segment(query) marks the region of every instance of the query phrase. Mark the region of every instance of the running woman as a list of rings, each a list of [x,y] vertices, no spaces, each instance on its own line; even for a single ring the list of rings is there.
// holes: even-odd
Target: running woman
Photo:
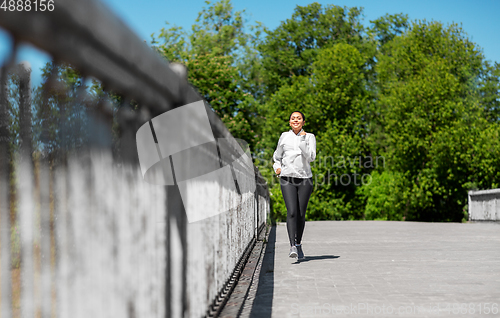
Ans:
[[[305,258],[302,248],[301,242],[305,226],[305,218],[308,202],[313,189],[312,175],[310,163],[315,160],[316,154],[316,142],[315,135],[311,133],[306,133],[303,129],[305,121],[305,117],[303,113],[299,111],[294,111],[289,118],[289,123],[291,130],[282,133],[273,156],[274,163],[273,167],[275,172],[280,178],[281,189],[287,210],[287,227],[290,244],[290,250],[289,257],[301,260]]]

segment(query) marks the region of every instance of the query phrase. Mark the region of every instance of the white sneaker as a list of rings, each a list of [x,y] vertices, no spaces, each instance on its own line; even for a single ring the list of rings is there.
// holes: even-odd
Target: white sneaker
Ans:
[[[298,255],[296,246],[292,246],[290,249],[289,257],[292,258],[297,258]]]
[[[296,248],[297,250],[298,260],[302,260],[306,258],[305,257],[304,254],[302,250],[302,246],[301,245],[297,245]]]

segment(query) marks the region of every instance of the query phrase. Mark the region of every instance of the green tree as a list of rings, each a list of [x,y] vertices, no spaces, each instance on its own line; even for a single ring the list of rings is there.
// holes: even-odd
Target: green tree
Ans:
[[[86,94],[82,76],[78,70],[68,64],[57,64],[53,62],[49,62],[42,70],[42,83],[34,89],[33,100],[34,113],[33,114],[33,133],[35,144],[35,149],[47,153],[62,152],[81,147],[88,142],[87,119],[87,107],[91,97]]]
[[[189,33],[176,26],[162,30],[158,38],[153,38],[153,44],[160,54],[170,61],[180,62],[188,67],[189,80],[223,120],[234,136],[245,139],[251,144],[256,164],[269,183],[273,206],[272,212],[276,220],[285,220],[286,211],[277,180],[273,174],[271,158],[281,132],[289,129],[288,117],[292,111],[301,110],[307,115],[305,130],[316,134],[318,145],[318,156],[312,167],[316,183],[308,210],[307,219],[366,219],[444,221],[460,221],[466,218],[467,190],[498,187],[500,178],[499,136],[500,64],[485,62],[479,47],[456,25],[444,27],[440,22],[410,22],[405,14],[386,15],[372,21],[368,29],[361,24],[361,9],[313,3],[306,6],[297,6],[292,16],[272,31],[259,24],[247,30],[242,12],[234,12],[229,0],[223,0],[204,8]]]
[[[364,214],[364,218],[368,220],[404,220],[404,214],[405,208],[404,204],[405,200],[401,196],[404,192],[403,190],[404,186],[402,176],[397,172],[393,172],[389,170],[381,169],[375,170],[370,174],[369,182],[358,188],[357,195],[366,198],[366,202]]]
[[[297,6],[291,18],[283,22],[274,30],[265,30],[267,35],[258,48],[262,57],[262,77],[265,87],[265,93],[268,99],[281,86],[285,84],[291,84],[294,76],[311,76],[311,67],[320,48],[331,46],[336,43],[344,43],[356,45],[362,43],[364,29],[360,21],[361,10],[355,7],[351,8],[330,5],[323,7],[316,2],[305,6]]]
[[[103,117],[102,107],[110,108],[110,113],[117,110],[122,100],[121,96],[104,90],[101,84],[95,80],[86,80],[74,66],[64,63],[49,62],[42,69],[42,83],[37,87],[33,88],[32,106],[33,110],[33,140],[34,150],[57,160],[62,159],[67,153],[92,143],[101,143],[111,142],[114,150],[119,146],[119,128],[115,117],[110,123],[112,136],[105,135],[105,131],[96,132],[101,126],[97,124],[96,117]],[[131,102],[137,107],[136,102]],[[112,137],[107,141],[106,137]]]
[[[408,29],[409,25],[408,16],[404,14],[386,14],[386,15],[377,19],[370,21],[372,25],[369,31],[369,33],[375,37],[380,48],[392,40],[397,36],[403,35]]]
[[[356,219],[362,217],[363,205],[356,195],[356,188],[362,185],[362,176],[372,168],[359,161],[367,156],[366,147],[364,141],[366,130],[363,120],[369,101],[369,94],[365,88],[366,79],[364,69],[366,60],[358,49],[352,45],[340,43],[318,51],[309,76],[294,76],[292,83],[281,86],[266,104],[268,111],[266,117],[267,124],[264,130],[263,148],[268,149],[266,156],[271,157],[281,132],[288,130],[288,117],[294,110],[302,110],[306,115],[305,131],[314,133],[317,137],[317,158],[313,166],[313,172],[315,176],[315,185],[307,215],[307,219]],[[286,212],[281,196],[275,195],[274,213],[276,218],[284,219]],[[278,190],[273,188],[274,193],[279,194]]]
[[[213,4],[206,0],[208,6],[200,12],[189,34],[178,26],[162,30],[157,38],[153,37],[152,43],[157,51],[169,61],[183,63],[188,69],[188,80],[209,103],[215,112],[227,126],[233,136],[243,139],[248,142],[253,150],[258,126],[258,122],[256,110],[256,102],[252,95],[245,91],[239,66],[242,53],[247,52],[246,45],[247,41],[250,37],[245,32],[243,16],[243,12],[235,12],[229,0],[222,0]]]
[[[500,122],[500,64],[496,61],[492,66],[489,62],[485,62],[482,71],[480,78],[479,86],[479,90],[481,98],[481,103],[485,110],[489,120],[493,122]]]
[[[401,212],[406,219],[430,221],[461,221],[464,217],[463,209],[467,195],[467,187],[475,178],[471,159],[473,155],[485,159],[486,152],[474,153],[474,145],[481,140],[481,131],[487,127],[484,112],[480,105],[477,85],[482,69],[483,57],[478,47],[469,40],[461,28],[456,25],[445,27],[439,22],[413,22],[408,32],[389,41],[378,57],[379,61],[377,69],[380,93],[378,101],[379,121],[387,140],[386,155],[388,159],[388,174],[401,176],[404,187],[396,187],[393,192],[394,198],[404,199],[405,210]]]

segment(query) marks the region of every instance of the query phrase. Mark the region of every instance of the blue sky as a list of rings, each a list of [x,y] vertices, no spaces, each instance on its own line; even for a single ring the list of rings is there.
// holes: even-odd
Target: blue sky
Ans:
[[[326,1],[316,1],[324,5],[329,4],[351,7],[363,7],[364,19],[366,25],[372,20],[389,13],[407,13],[411,20],[421,19],[440,21],[445,24],[454,23],[460,23],[471,39],[481,47],[487,60],[500,62],[500,20],[498,16],[500,9],[500,0],[477,0],[473,2],[469,0],[421,0],[417,1],[397,0],[338,0],[334,2]],[[199,11],[206,5],[204,0],[149,0],[145,1],[119,0],[102,0],[120,17],[124,20],[137,35],[142,39],[150,41],[152,33],[158,33],[161,28],[166,27],[166,22],[183,27],[189,31]],[[287,0],[232,0],[233,7],[238,11],[245,10],[249,23],[259,21],[272,30],[292,15],[294,8],[298,5],[304,6],[315,1],[297,0],[293,1]],[[29,46],[24,46],[18,57],[18,61],[27,60],[31,63],[34,75],[33,84],[38,84],[40,75],[39,69],[49,60],[48,56]],[[0,61],[3,61],[10,48],[7,34],[0,28]]]

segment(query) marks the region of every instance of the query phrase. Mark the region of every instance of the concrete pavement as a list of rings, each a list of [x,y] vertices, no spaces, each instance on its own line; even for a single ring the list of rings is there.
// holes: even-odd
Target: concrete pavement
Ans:
[[[316,221],[307,222],[303,240],[303,247],[306,257],[305,261],[298,262],[288,257],[289,246],[287,236],[286,225],[282,223],[271,229],[268,243],[250,288],[250,298],[245,301],[241,316],[260,317],[358,317],[362,316],[387,317],[500,317],[500,223],[438,223],[359,221]]]

